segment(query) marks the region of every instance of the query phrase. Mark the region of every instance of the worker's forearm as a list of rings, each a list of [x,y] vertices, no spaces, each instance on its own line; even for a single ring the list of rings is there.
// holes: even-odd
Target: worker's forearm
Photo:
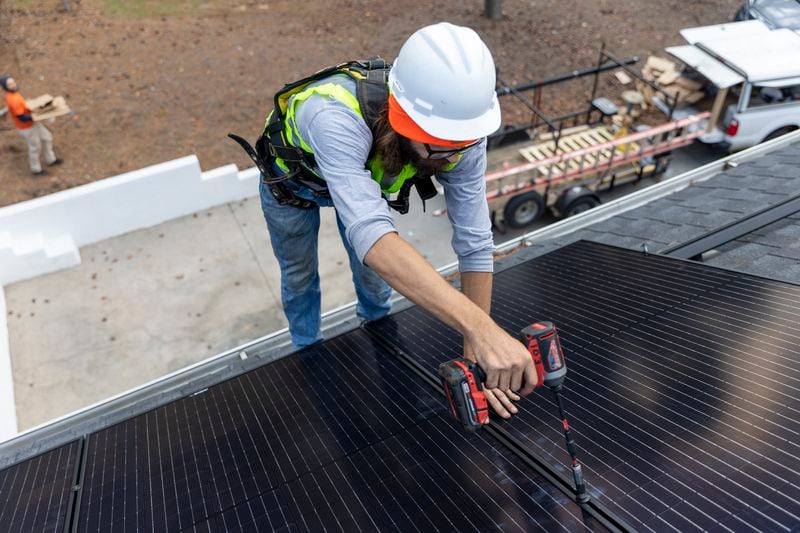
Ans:
[[[465,339],[465,355],[477,362],[486,373],[485,388],[530,394],[538,380],[530,355],[525,347],[497,325],[481,307],[446,282],[421,255],[395,233],[389,233],[381,237],[366,254],[365,262],[399,292],[427,310],[440,320],[461,333]],[[467,276],[468,292],[488,307],[490,288],[483,276]]]
[[[491,307],[492,284],[493,276],[492,272],[461,272],[461,281],[462,291],[466,296],[486,313],[489,314]]]
[[[425,308],[440,320],[466,336],[470,336],[474,329],[492,323],[487,314],[466,296],[447,283],[441,276],[413,247],[395,233],[388,233],[381,237],[370,249],[365,258],[366,264],[380,275],[389,285],[412,301]]]

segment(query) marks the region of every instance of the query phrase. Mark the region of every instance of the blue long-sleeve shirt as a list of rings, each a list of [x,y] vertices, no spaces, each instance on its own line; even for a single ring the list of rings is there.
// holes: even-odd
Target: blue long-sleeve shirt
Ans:
[[[313,150],[318,169],[327,184],[337,212],[346,229],[346,236],[362,263],[370,248],[385,234],[396,231],[388,205],[382,198],[379,184],[373,180],[365,166],[373,141],[372,133],[363,119],[345,104],[335,99],[315,95],[297,105],[295,122],[299,134]],[[452,246],[458,258],[460,271],[492,272],[494,248],[488,206],[485,196],[486,140],[466,151],[456,166],[450,172],[443,172],[435,177],[443,186],[448,215],[453,229]],[[336,82],[355,95],[355,83],[347,77],[336,76],[316,83]]]

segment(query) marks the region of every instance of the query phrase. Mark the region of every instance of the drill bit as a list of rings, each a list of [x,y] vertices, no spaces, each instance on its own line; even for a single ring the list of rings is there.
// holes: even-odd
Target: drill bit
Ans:
[[[563,426],[567,450],[570,456],[572,464],[571,463],[576,492],[576,501],[580,504],[586,503],[591,499],[587,492],[582,472],[581,466],[577,458],[577,451],[574,439],[573,439],[564,408],[559,386],[552,388],[558,407]]]

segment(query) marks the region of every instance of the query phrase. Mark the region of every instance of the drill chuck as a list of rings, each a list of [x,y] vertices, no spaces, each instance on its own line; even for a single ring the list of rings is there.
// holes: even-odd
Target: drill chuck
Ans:
[[[581,467],[582,466],[574,459],[572,466],[573,476],[576,489],[576,499],[579,504],[590,502],[590,497],[586,490],[586,488]]]

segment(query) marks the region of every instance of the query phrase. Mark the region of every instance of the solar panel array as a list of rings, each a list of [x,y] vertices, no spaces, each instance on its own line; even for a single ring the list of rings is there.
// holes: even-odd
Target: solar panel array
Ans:
[[[559,326],[569,365],[564,397],[592,497],[638,530],[726,530],[787,531],[800,529],[799,389],[800,287],[595,244],[581,242],[496,275],[493,315],[508,331],[516,331],[536,320],[553,320]],[[391,330],[396,347],[434,369],[438,363],[459,353],[460,337],[416,307],[369,327],[380,336]],[[549,392],[541,390],[524,400],[519,416],[500,424],[558,471],[567,462],[561,430]]]
[[[62,532],[66,527],[70,508],[72,487],[76,482],[76,475],[80,443],[75,441],[0,471],[0,527],[3,531],[38,532]]]
[[[420,362],[431,373],[441,361],[460,354],[461,337],[417,307],[368,326],[368,331],[354,331],[110,427],[0,472],[0,525],[11,531],[62,531],[69,526],[80,532],[160,530],[178,531],[455,530],[554,531],[604,530],[565,496],[488,433],[468,434],[451,424],[441,395],[402,363],[378,338]],[[636,530],[792,531],[800,529],[800,369],[800,287],[671,259],[581,242],[495,275],[493,314],[512,333],[536,320],[553,320],[559,327],[569,366],[564,398],[592,498]],[[554,470],[567,475],[563,436],[549,392],[541,390],[523,400],[519,416],[496,424]]]
[[[468,436],[439,415],[446,414],[443,398],[361,331],[355,331],[113,426],[90,436],[78,520],[78,532],[158,530],[233,531],[252,529],[369,531],[394,527],[426,531],[438,526],[446,529],[583,530],[580,508],[516,460],[505,457],[498,445],[487,436]]]
[[[507,457],[489,435],[466,435],[453,425],[437,416],[381,442],[335,461],[267,493],[194,526],[193,531],[238,531],[260,522],[266,530],[317,531],[483,531],[578,531],[587,527],[577,507],[554,487],[530,475],[529,469],[513,456]]]

